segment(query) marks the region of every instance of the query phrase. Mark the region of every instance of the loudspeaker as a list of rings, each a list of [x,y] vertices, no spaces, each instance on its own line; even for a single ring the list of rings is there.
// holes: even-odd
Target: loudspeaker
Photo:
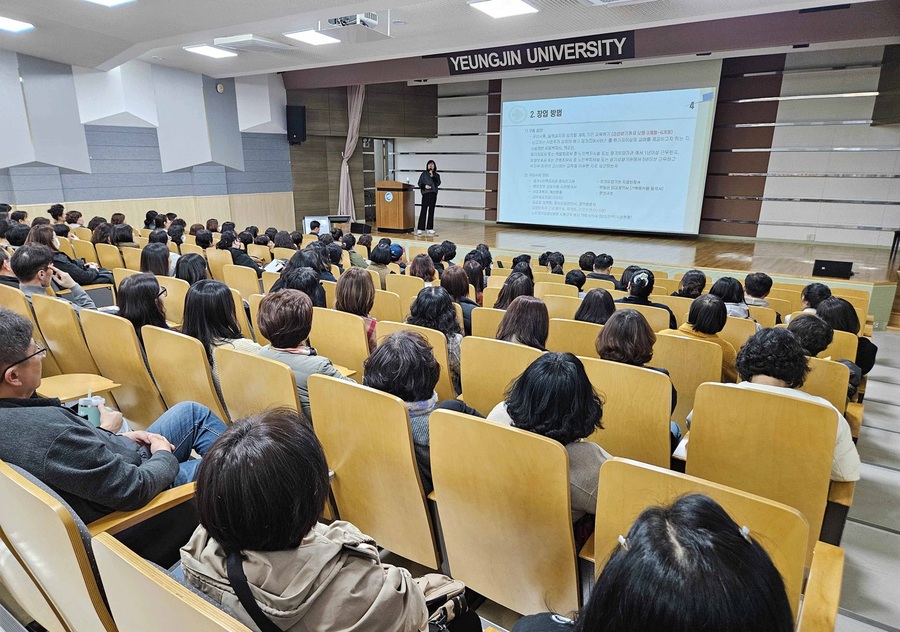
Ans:
[[[294,144],[301,143],[306,141],[306,110],[305,106],[294,106],[288,105],[286,108],[286,114],[287,132],[289,143]]]
[[[363,223],[359,223],[353,222],[351,225],[351,232],[355,234],[371,234],[371,226],[367,224]]]

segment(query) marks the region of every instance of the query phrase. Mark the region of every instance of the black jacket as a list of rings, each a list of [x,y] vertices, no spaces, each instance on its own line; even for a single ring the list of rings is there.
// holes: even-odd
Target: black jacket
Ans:
[[[590,279],[594,279],[610,281],[614,284],[616,290],[623,290],[619,282],[614,276],[606,274],[602,274],[594,272],[589,272],[591,273],[586,274],[586,278]]]
[[[113,277],[111,272],[104,268],[100,268],[96,269],[86,266],[81,259],[72,259],[62,252],[56,252],[53,261],[53,266],[61,271],[69,274],[75,282],[82,286],[94,284],[100,284],[113,283]]]
[[[643,299],[633,296],[627,296],[615,301],[615,303],[627,305],[630,304],[635,304],[655,307],[658,308],[663,309],[668,312],[670,321],[669,326],[670,329],[678,329],[678,324],[677,319],[671,310],[666,304],[651,302],[647,299]]]
[[[242,250],[237,248],[230,248],[229,250],[232,256],[233,264],[250,268],[256,272],[258,278],[261,278],[263,270],[256,263],[248,254]]]

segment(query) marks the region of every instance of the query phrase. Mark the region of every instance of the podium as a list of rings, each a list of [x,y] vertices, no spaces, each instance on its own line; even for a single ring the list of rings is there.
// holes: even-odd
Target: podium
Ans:
[[[411,184],[394,181],[376,181],[376,229],[388,232],[411,232],[415,227],[415,187]]]

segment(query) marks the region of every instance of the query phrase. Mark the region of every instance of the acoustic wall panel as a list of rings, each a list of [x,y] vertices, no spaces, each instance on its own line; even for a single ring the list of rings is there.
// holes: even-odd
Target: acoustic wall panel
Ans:
[[[239,123],[241,132],[248,132],[278,134],[285,134],[287,130],[285,117],[287,100],[284,86],[280,75],[273,74],[235,78],[234,82],[237,101]]]
[[[9,169],[11,183],[15,193],[16,204],[23,204],[52,203],[63,199],[63,192],[60,171],[57,167],[38,165],[13,167]]]
[[[214,79],[204,75],[202,79],[207,128],[210,147],[211,162],[236,170],[244,170],[244,164],[238,118],[238,112],[233,79]]]
[[[2,115],[0,121],[0,168],[28,163],[35,160],[35,151],[29,128],[27,112],[19,72],[17,54],[0,50],[0,91],[3,95]]]
[[[74,77],[81,121],[85,124],[94,124],[110,126],[141,127],[157,127],[158,120],[151,65],[135,60],[107,72],[84,68],[73,67]]]
[[[152,70],[159,122],[158,134],[159,150],[163,171],[168,172],[210,162],[212,158],[203,89],[203,79],[201,75],[156,65]]]

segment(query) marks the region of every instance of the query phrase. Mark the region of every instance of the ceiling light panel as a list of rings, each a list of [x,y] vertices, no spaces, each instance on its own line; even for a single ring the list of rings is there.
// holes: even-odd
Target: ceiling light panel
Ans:
[[[340,40],[315,30],[305,30],[291,33],[284,33],[284,36],[293,39],[309,44],[318,46],[319,45],[331,44],[340,42]]]
[[[0,16],[0,30],[15,33],[23,32],[34,28],[33,24]]]
[[[95,4],[101,5],[107,7],[115,7],[124,4],[132,2],[134,0],[84,0],[86,1]]]
[[[217,59],[237,56],[237,53],[207,45],[200,45],[196,46],[188,46],[184,47],[184,50],[189,52],[198,54]]]
[[[470,1],[469,5],[474,8],[479,10],[494,18],[502,18],[525,14],[538,12],[538,9],[521,0],[482,0],[480,1]]]

